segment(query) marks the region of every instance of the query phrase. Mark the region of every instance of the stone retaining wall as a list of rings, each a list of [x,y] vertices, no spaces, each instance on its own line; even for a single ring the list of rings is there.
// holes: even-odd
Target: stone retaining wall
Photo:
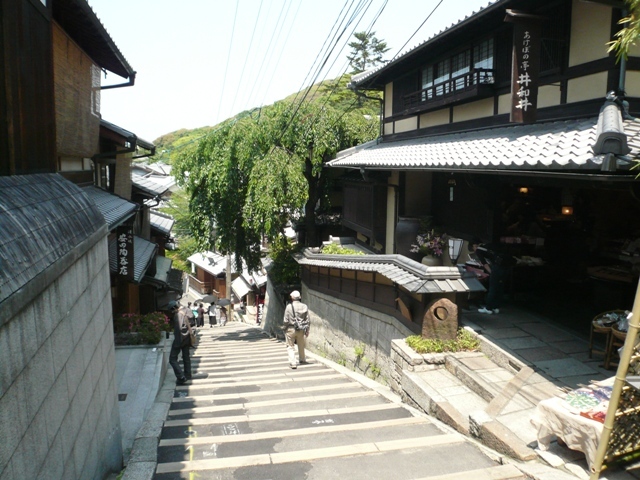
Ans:
[[[122,452],[117,397],[107,238],[102,232],[101,239],[76,260],[77,251],[51,268],[59,268],[60,272],[51,283],[34,281],[34,292],[30,283],[14,295],[30,298],[0,326],[0,439],[0,478],[14,479],[102,479],[110,472],[118,472],[122,466]]]
[[[389,384],[394,373],[394,368],[390,360],[392,340],[404,338],[414,333],[393,317],[319,292],[308,288],[302,284],[302,301],[308,305],[311,313],[311,331],[308,341],[308,348],[314,352],[345,366],[375,379],[384,384]],[[283,338],[281,327],[285,306],[272,288],[270,281],[267,286],[267,296],[265,302],[265,319],[262,328],[274,337]]]

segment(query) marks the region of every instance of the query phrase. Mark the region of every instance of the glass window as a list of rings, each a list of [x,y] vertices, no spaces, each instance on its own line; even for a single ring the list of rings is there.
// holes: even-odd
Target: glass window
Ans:
[[[466,84],[466,77],[462,76],[470,71],[470,50],[467,50],[454,56],[452,60],[452,72],[451,76],[454,81],[454,88],[457,90],[465,88]]]
[[[436,77],[434,81],[435,89],[435,96],[441,96],[449,92],[449,84],[442,82],[447,82],[450,78],[450,67],[449,58],[443,61],[436,64]]]
[[[433,67],[434,66],[430,65],[422,69],[421,79],[422,97],[422,101],[433,98],[433,90],[428,87],[433,87]]]
[[[494,64],[493,59],[494,57],[493,38],[486,40],[474,47],[474,69],[487,69],[492,70]],[[480,74],[480,83],[493,83],[493,74],[490,72]]]

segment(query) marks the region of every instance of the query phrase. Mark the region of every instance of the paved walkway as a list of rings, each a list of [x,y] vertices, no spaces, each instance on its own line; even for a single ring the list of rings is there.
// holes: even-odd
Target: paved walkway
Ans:
[[[300,365],[295,371],[288,368],[285,344],[268,338],[259,328],[232,321],[225,328],[201,329],[201,342],[193,358],[195,372],[208,374],[208,378],[195,380],[190,385],[176,386],[160,438],[155,479],[190,478],[194,475],[204,479],[317,479],[342,478],[370,480],[395,478],[410,479],[525,479],[523,472],[514,463],[500,464],[504,459],[461,434],[405,405],[386,387],[312,354],[308,365]]]
[[[357,458],[366,459],[385,451],[389,462],[402,464],[406,448],[439,452],[426,439],[437,432],[453,443],[443,450],[455,452],[459,441],[481,453],[481,470],[494,468],[496,463],[505,462],[536,479],[588,478],[584,456],[554,444],[544,460],[518,462],[479,445],[465,436],[460,436],[435,418],[422,416],[399,401],[389,390],[365,377],[311,354],[314,361],[293,371],[287,367],[285,346],[280,342],[267,338],[249,318],[248,323],[230,322],[225,328],[201,329],[203,341],[194,358],[195,371],[208,373],[209,377],[184,387],[176,387],[171,370],[151,412],[151,425],[143,426],[136,441],[152,447],[153,455],[134,447],[133,462],[124,478],[152,478],[134,475],[144,471],[155,471],[157,459],[160,463],[157,478],[189,478],[188,472],[197,471],[201,478],[303,478],[295,476],[318,464],[318,471],[328,475],[331,464],[344,466],[348,475],[358,478]],[[473,405],[474,401],[457,387],[448,390],[445,381],[430,379],[437,394],[452,403],[462,398],[460,410],[469,415],[479,405],[491,413],[533,449],[535,445],[529,421],[536,397],[547,398],[564,389],[613,376],[615,372],[602,369],[602,356],[588,359],[588,340],[531,312],[509,306],[498,315],[482,315],[473,310],[462,310],[461,323],[470,327],[494,343],[517,366],[515,374],[506,375],[480,359],[463,360],[464,367],[474,371],[497,393],[495,398]],[[501,394],[523,378],[523,365],[527,372],[527,381],[537,376],[536,393],[527,398],[529,403],[517,402],[521,411],[512,408]],[[640,470],[631,465],[624,471],[602,473],[601,478],[610,480],[640,478]],[[461,478],[516,478],[511,467],[503,477],[504,470],[492,471],[491,476],[466,472]],[[386,444],[389,431],[394,442],[403,434],[405,443],[418,439],[418,444],[404,443]],[[375,424],[373,418],[379,422],[404,420],[408,425]],[[258,465],[269,466],[268,473],[257,475]],[[339,475],[304,478],[346,478]],[[155,448],[161,434],[161,443],[155,457]],[[421,478],[407,474],[395,478]],[[373,473],[386,471],[381,464]],[[343,430],[342,423],[352,425]],[[307,467],[297,470],[303,462]],[[469,465],[462,470],[474,470]],[[455,464],[457,456],[449,460]]]

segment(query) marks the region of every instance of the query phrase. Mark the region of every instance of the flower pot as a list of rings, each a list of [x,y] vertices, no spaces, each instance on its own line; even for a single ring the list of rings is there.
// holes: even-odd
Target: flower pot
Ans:
[[[432,255],[427,255],[423,257],[422,258],[421,263],[428,266],[442,266],[443,262],[441,257],[436,257]]]

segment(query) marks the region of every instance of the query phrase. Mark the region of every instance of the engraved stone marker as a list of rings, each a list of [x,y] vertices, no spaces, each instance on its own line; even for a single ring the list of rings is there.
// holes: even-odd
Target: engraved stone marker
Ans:
[[[443,340],[455,340],[458,327],[458,306],[446,298],[441,298],[431,302],[423,319],[422,334],[422,338],[431,338]]]

